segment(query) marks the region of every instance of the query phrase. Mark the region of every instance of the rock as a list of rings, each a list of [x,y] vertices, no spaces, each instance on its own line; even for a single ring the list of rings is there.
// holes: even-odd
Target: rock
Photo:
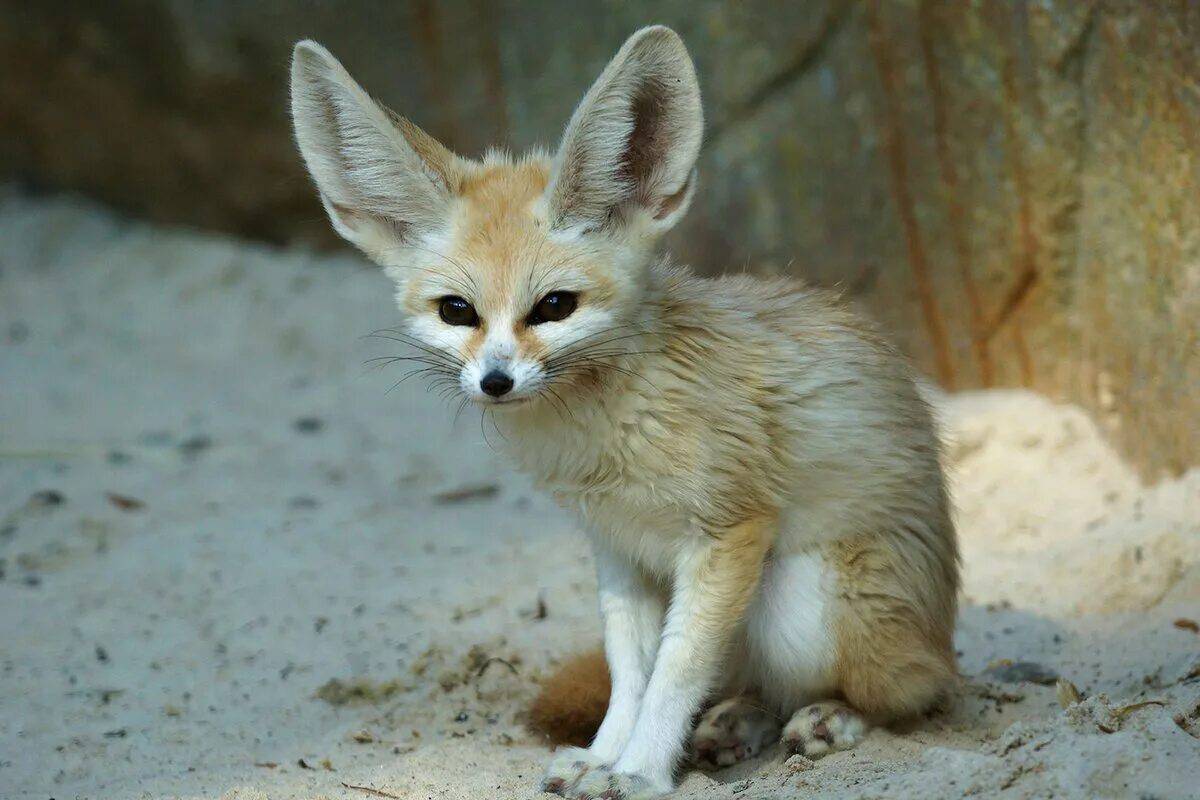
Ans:
[[[811,759],[801,754],[793,754],[785,761],[784,766],[785,770],[790,774],[811,770],[815,767],[815,762]]]
[[[1002,683],[1015,683],[1028,682],[1043,685],[1053,685],[1059,679],[1059,675],[1053,670],[1038,663],[1025,661],[999,663],[988,668],[983,674],[987,677]]]

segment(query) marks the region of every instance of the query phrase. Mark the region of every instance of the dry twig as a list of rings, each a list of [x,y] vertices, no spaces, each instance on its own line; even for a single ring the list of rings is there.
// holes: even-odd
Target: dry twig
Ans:
[[[401,800],[400,796],[380,790],[368,787],[349,784],[341,781],[341,785],[346,788],[365,792],[373,796],[386,798],[390,798],[394,800]]]

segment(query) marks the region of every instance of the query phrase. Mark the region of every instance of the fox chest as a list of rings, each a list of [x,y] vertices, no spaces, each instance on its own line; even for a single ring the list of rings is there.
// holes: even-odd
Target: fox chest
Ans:
[[[695,536],[713,494],[701,454],[690,437],[673,434],[648,414],[629,414],[622,423],[601,426],[606,436],[560,437],[552,441],[526,440],[527,447],[520,454],[523,465],[543,489],[550,491],[562,505],[577,513],[589,534],[652,572],[669,575],[682,544]]]
[[[668,578],[673,572],[678,554],[687,542],[696,536],[697,527],[694,514],[679,506],[621,492],[595,492],[573,496],[568,493],[556,492],[559,499],[575,511],[588,533],[606,547],[625,556],[649,572]]]

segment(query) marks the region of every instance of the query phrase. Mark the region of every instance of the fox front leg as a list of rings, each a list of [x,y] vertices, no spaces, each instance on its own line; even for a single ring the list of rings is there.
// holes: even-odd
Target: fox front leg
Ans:
[[[556,754],[543,779],[543,789],[558,794],[568,794],[590,771],[611,766],[623,751],[632,733],[651,673],[663,626],[665,599],[660,588],[634,564],[613,552],[601,541],[594,539],[593,546],[597,568],[600,607],[604,623],[605,652],[611,678],[611,692],[608,710],[590,748],[562,747]]]
[[[615,800],[642,800],[667,794],[673,787],[674,770],[683,753],[695,714],[716,683],[725,648],[742,619],[761,577],[764,558],[774,534],[773,520],[754,520],[714,532],[712,536],[699,537],[681,553],[676,565],[670,606],[652,673],[627,745],[611,768],[596,768],[583,775],[570,796],[576,798],[603,797]]]

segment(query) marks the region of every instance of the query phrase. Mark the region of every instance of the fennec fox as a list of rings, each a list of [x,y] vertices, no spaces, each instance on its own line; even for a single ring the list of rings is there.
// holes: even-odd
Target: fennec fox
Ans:
[[[572,798],[647,798],[668,793],[685,751],[719,766],[751,757],[781,733],[786,748],[814,757],[858,743],[870,725],[924,712],[952,683],[956,673],[952,642],[958,580],[956,544],[931,416],[904,361],[868,327],[827,295],[784,279],[700,278],[654,254],[655,241],[682,218],[696,189],[695,165],[703,134],[697,75],[681,39],[666,27],[635,32],[601,74],[573,114],[556,153],[514,158],[492,151],[476,162],[454,154],[407,120],[376,104],[325,49],[310,41],[296,45],[292,70],[292,104],[297,142],[334,227],[393,277],[418,366],[468,400],[495,411],[505,455],[578,514],[594,548],[611,690],[609,708],[590,747],[558,750],[542,788]]]

